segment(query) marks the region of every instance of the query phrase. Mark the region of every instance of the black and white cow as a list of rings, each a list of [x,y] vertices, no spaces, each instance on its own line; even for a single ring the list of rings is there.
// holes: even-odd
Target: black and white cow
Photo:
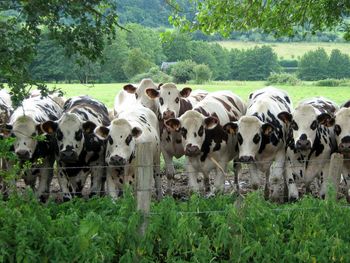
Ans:
[[[338,107],[335,103],[327,99],[319,97],[305,100],[299,103],[292,114],[289,112],[282,112],[277,116],[288,125],[289,129],[287,143],[287,148],[286,177],[286,181],[288,188],[288,196],[289,200],[295,200],[299,198],[299,194],[296,182],[303,182],[307,189],[315,179],[319,178],[321,182],[321,188],[319,192],[320,197],[324,197],[326,192],[327,180],[331,154],[335,151],[336,143],[333,128],[328,128],[334,124],[333,116]]]
[[[71,199],[73,192],[80,196],[86,180],[88,173],[91,172],[91,195],[102,192],[103,187],[102,183],[105,171],[104,164],[105,142],[99,139],[94,133],[95,126],[105,125],[109,125],[108,111],[106,107],[100,102],[87,96],[79,96],[68,99],[64,105],[62,117],[56,121],[47,121],[42,124],[42,130],[49,134],[54,134],[57,142],[56,158],[58,166],[59,174],[58,178],[65,202]]]
[[[282,200],[284,184],[283,175],[285,156],[286,134],[287,130],[286,126],[282,121],[278,119],[278,114],[282,112],[290,112],[291,102],[288,95],[285,91],[271,87],[265,87],[250,94],[246,115],[242,117],[236,122],[232,123],[228,126],[231,132],[237,133],[239,153],[239,161],[243,163],[247,163],[250,170],[250,178],[252,186],[255,189],[262,185],[262,175],[266,175],[265,185],[266,195],[270,195],[271,199],[278,201]],[[275,165],[270,169],[274,161]]]
[[[216,174],[214,180],[214,187],[211,192],[223,191],[225,176],[222,169],[226,172],[228,162],[238,155],[237,148],[237,141],[236,137],[228,133],[222,125],[238,120],[241,116],[245,114],[246,107],[243,101],[236,95],[229,91],[222,91],[210,93],[191,110],[187,111],[178,118],[171,118],[164,123],[172,130],[178,131],[182,137],[181,143],[182,149],[187,158],[188,164],[188,168],[189,184],[193,191],[198,191],[204,186],[206,192],[210,191],[209,174],[212,170],[216,170]],[[204,180],[198,183],[200,173],[204,174]]]
[[[56,121],[62,116],[62,110],[57,103],[48,98],[42,98],[44,99],[38,97],[25,99],[22,103],[13,113],[10,118],[10,120],[3,131],[4,134],[15,137],[14,148],[15,153],[22,163],[29,161],[33,164],[32,168],[27,171],[26,172],[24,177],[25,183],[35,189],[36,179],[39,175],[39,184],[35,194],[43,201],[49,196],[49,187],[53,176],[54,152],[54,138],[51,136],[47,136],[43,135],[40,126],[41,123],[47,121]],[[38,135],[42,135],[46,138],[38,139]]]
[[[156,189],[156,193],[159,200],[162,194],[161,189],[160,164],[160,145],[158,121],[156,115],[151,110],[140,105],[131,109],[121,112],[116,119],[114,119],[108,127],[104,126],[96,127],[95,134],[107,142],[105,160],[108,166],[107,171],[107,191],[112,198],[117,198],[121,191],[124,183],[132,185],[134,181],[136,172],[135,159],[135,149],[137,144],[151,142],[153,146],[149,153],[144,154],[153,154],[154,174]]]
[[[158,111],[158,117],[160,128],[161,150],[166,166],[166,174],[168,183],[166,192],[170,195],[172,194],[173,182],[175,171],[174,165],[172,161],[173,157],[180,158],[185,154],[182,144],[182,135],[177,131],[167,129],[164,125],[164,121],[165,121],[171,118],[177,118],[183,115],[188,110],[190,110],[208,94],[207,92],[199,90],[194,91],[190,88],[186,87],[179,91],[174,83],[167,83],[163,85],[160,85],[157,89],[151,88],[146,89],[147,95],[156,102]]]

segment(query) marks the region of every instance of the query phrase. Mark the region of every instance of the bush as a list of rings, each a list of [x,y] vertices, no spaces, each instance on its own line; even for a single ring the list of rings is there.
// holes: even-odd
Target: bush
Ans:
[[[154,81],[158,83],[161,83],[172,82],[172,77],[167,74],[163,72],[157,67],[153,67],[146,73],[142,73],[137,75],[132,78],[131,79],[130,81],[134,83],[139,83],[142,79],[146,78],[150,78]]]
[[[129,79],[133,77],[138,74],[145,72],[151,68],[154,65],[143,52],[139,48],[135,48],[130,51],[126,62],[123,66],[123,69],[124,73]]]
[[[293,86],[301,84],[300,78],[299,80],[296,75],[292,74],[284,73],[271,73],[271,74],[267,80],[267,85],[275,84],[286,85],[291,85]]]
[[[349,80],[343,79],[333,79],[329,78],[329,79],[320,80],[316,82],[315,83],[316,86],[323,86],[334,87],[347,85],[349,84]]]
[[[283,67],[298,67],[298,61],[296,60],[285,60],[281,59],[283,60],[278,61],[279,65]]]
[[[200,65],[196,65],[193,69],[195,75],[195,79],[196,83],[201,84],[205,82],[210,80],[212,75],[212,72],[208,66],[204,64],[198,64]]]
[[[176,83],[185,83],[190,80],[195,78],[194,72],[193,70],[194,68],[197,64],[191,60],[187,60],[183,61],[180,61],[171,67],[170,73],[173,77],[174,79],[172,80]]]
[[[346,54],[341,53],[339,49],[334,49],[331,54],[330,57],[328,67],[328,75],[330,78],[334,78],[339,79],[350,77],[350,59],[348,55]]]
[[[327,54],[325,50],[322,48],[318,48],[318,49],[314,51],[310,51],[304,54],[300,61],[298,69],[298,76],[303,80],[318,80],[327,78],[328,74],[328,63],[329,59]]]

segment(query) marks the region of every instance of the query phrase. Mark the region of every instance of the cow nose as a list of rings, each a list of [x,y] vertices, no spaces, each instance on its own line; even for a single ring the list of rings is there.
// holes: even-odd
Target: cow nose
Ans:
[[[241,156],[239,159],[240,162],[245,163],[249,163],[254,161],[254,160],[253,156]]]
[[[69,145],[67,146],[66,147],[66,151],[68,152],[69,151],[73,151],[73,146]]]
[[[20,158],[18,159],[24,160],[28,160],[29,158],[29,151],[25,150],[20,150],[16,152],[16,155]]]
[[[164,112],[163,115],[163,119],[166,120],[171,118],[175,118],[175,113],[172,111],[168,110]]]
[[[350,151],[350,143],[340,143],[338,147],[340,152],[343,153],[349,153]]]
[[[123,158],[117,155],[115,155],[111,157],[110,158],[109,164],[112,165],[124,165],[126,164],[126,160]]]
[[[186,146],[185,153],[186,155],[192,157],[190,156],[195,156],[199,154],[200,154],[200,150],[199,147],[191,144],[187,144]]]
[[[311,142],[308,140],[303,140],[299,139],[296,143],[296,149],[299,150],[309,150],[311,147]]]
[[[68,162],[77,160],[78,158],[77,154],[74,151],[70,150],[60,151],[60,156],[59,156],[62,161]]]

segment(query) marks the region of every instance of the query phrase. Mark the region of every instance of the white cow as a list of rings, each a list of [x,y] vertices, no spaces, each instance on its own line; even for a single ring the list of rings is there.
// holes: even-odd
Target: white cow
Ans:
[[[265,194],[270,196],[274,201],[281,201],[284,184],[283,175],[285,156],[285,146],[286,144],[285,137],[287,129],[285,124],[277,117],[280,112],[290,112],[291,105],[289,97],[285,91],[277,89],[273,87],[267,87],[256,91],[250,95],[246,115],[240,118],[239,121],[230,124],[231,131],[237,134],[238,139],[239,157],[240,162],[247,163],[251,173],[250,176],[252,187],[256,189],[262,184],[262,175],[266,174],[265,181]],[[270,169],[274,161],[275,165],[271,172]]]
[[[313,181],[318,178],[321,180],[321,188],[319,194],[323,198],[326,193],[327,180],[331,154],[335,151],[336,143],[333,128],[329,128],[334,122],[333,116],[338,107],[334,102],[324,98],[313,98],[300,102],[292,114],[288,112],[281,112],[278,117],[286,123],[289,127],[287,146],[286,181],[288,188],[288,196],[289,200],[295,200],[299,198],[299,193],[296,183],[304,183],[307,189]]]
[[[204,91],[196,91],[192,92],[192,89],[187,87],[179,91],[174,83],[168,83],[159,86],[159,89],[154,89],[150,88],[146,89],[146,92],[149,97],[154,100],[159,110],[158,115],[160,128],[161,150],[166,166],[166,174],[168,183],[166,192],[170,195],[172,194],[173,182],[175,171],[174,165],[172,161],[173,157],[180,158],[185,154],[184,149],[182,146],[182,139],[181,134],[177,131],[167,129],[164,125],[164,121],[165,121],[171,118],[175,118],[179,117],[187,111],[192,109],[195,105],[205,97],[208,93]]]
[[[95,129],[95,134],[100,138],[106,140],[106,150],[105,161],[110,167],[107,168],[107,190],[109,195],[113,198],[117,198],[122,188],[123,184],[132,184],[134,180],[136,171],[135,162],[135,148],[137,144],[148,142],[153,142],[152,152],[144,154],[153,154],[154,173],[156,188],[156,193],[159,200],[162,194],[161,190],[160,159],[160,144],[158,123],[156,115],[151,110],[140,105],[139,105],[131,109],[121,112],[116,119],[114,119],[108,127],[104,126],[100,126]]]
[[[187,158],[188,164],[188,168],[189,184],[193,191],[199,191],[202,187],[204,182],[205,191],[213,193],[223,190],[225,178],[222,169],[226,172],[228,162],[238,155],[236,149],[237,141],[236,136],[227,133],[225,129],[222,125],[237,120],[245,113],[246,109],[244,102],[237,96],[229,91],[222,91],[210,93],[191,110],[187,111],[178,118],[169,119],[165,123],[167,127],[180,133],[182,137],[181,146]],[[214,187],[210,191],[209,175],[212,170],[216,170],[216,175],[214,179]],[[204,174],[204,180],[199,185],[199,173]]]

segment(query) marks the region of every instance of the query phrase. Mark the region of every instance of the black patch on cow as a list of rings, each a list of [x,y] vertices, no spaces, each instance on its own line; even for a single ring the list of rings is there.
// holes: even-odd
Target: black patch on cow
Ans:
[[[203,115],[203,116],[208,117],[210,115],[205,109],[201,107],[197,107],[196,109],[195,107],[195,110]]]
[[[164,101],[162,97],[160,97],[159,100],[160,105],[163,105],[164,103]]]
[[[58,128],[56,132],[56,136],[57,140],[61,141],[63,139],[63,135],[62,131]]]
[[[255,134],[254,139],[253,137],[253,141],[256,145],[257,144],[260,142],[260,135],[259,134]]]
[[[198,136],[202,137],[203,136],[204,128],[202,124],[198,131]]]
[[[129,146],[130,143],[132,139],[132,135],[128,135],[126,139],[125,140],[126,145]]]
[[[213,151],[218,151],[221,147],[221,143],[228,140],[228,135],[224,130],[221,125],[217,125],[215,128],[211,129],[205,129],[205,136],[204,141],[201,147],[202,156],[200,158],[201,161],[204,162],[209,154],[212,143],[216,143],[213,149]]]
[[[350,106],[350,100],[348,100],[348,101],[344,103],[341,107],[349,108]]]
[[[80,141],[81,141],[83,134],[81,129],[79,129],[79,130],[75,132],[75,140]]]
[[[176,144],[179,144],[183,141],[181,139],[177,139],[175,140]]]
[[[341,139],[341,143],[350,143],[350,136],[346,136]]]
[[[310,126],[311,129],[314,130],[316,129],[318,125],[317,123],[318,122],[314,120]]]
[[[238,133],[237,138],[239,145],[242,145],[243,143],[243,138],[241,134],[242,133]]]
[[[341,128],[337,123],[334,127],[334,131],[337,136],[339,136],[339,135],[341,132]]]
[[[186,111],[191,110],[193,108],[191,102],[184,98],[180,98],[180,102],[179,117],[183,115]]]
[[[239,109],[233,98],[229,96],[224,95],[225,99],[226,98],[238,111]]]
[[[140,121],[144,123],[147,123],[147,121],[144,115],[140,115],[142,116],[139,116]]]
[[[294,120],[291,122],[291,126],[290,126],[293,130],[297,131],[299,129],[297,124]]]
[[[111,145],[113,144],[113,140],[111,136],[109,135],[107,138],[108,143]]]
[[[299,170],[300,177],[302,178],[303,176],[303,171],[301,170]]]
[[[183,127],[181,127],[180,130],[180,132],[183,138],[186,140],[187,136],[187,129],[186,129]]]
[[[290,100],[288,96],[284,96],[284,98],[289,104],[290,102]]]

